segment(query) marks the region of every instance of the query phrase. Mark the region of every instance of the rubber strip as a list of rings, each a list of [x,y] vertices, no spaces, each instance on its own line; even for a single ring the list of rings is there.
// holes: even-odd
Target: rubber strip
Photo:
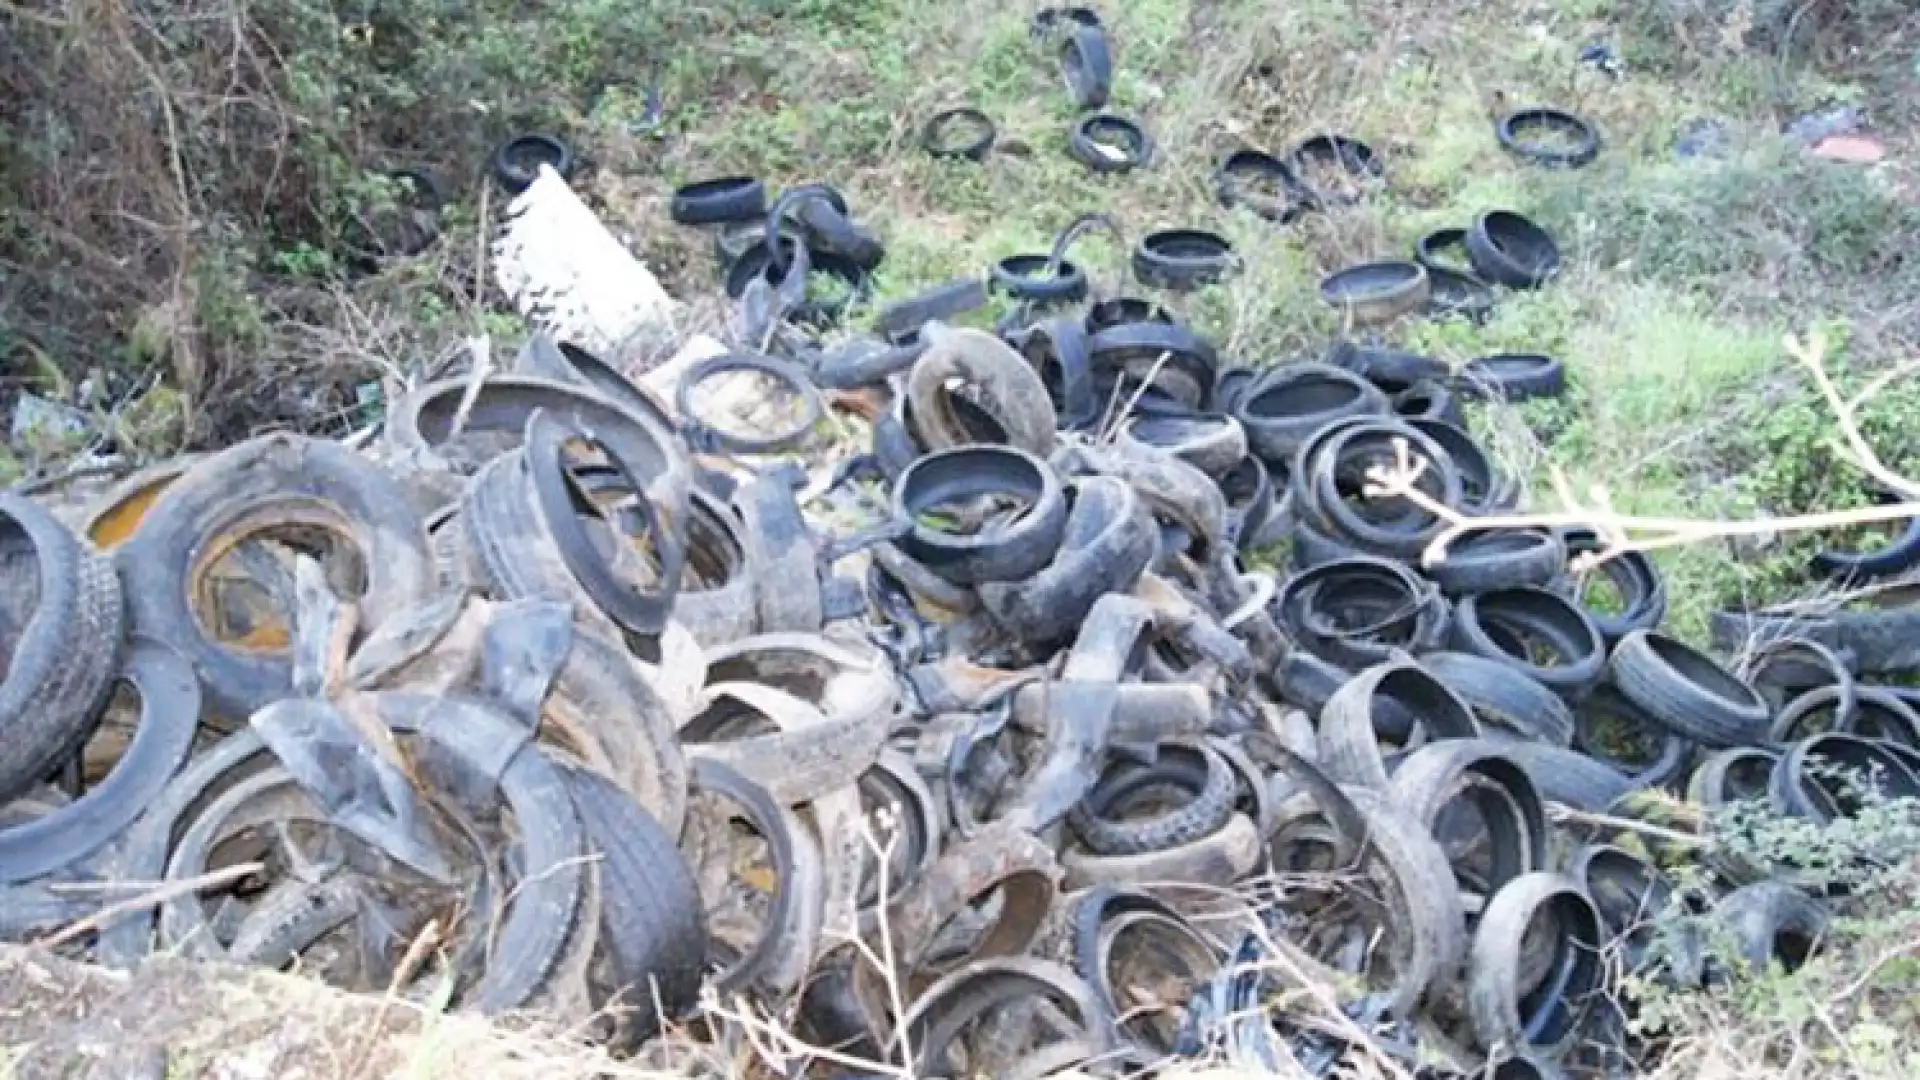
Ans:
[[[984,160],[992,150],[997,134],[996,126],[984,112],[972,107],[959,107],[942,110],[928,120],[922,131],[921,146],[933,157],[943,159],[965,159],[977,162]],[[956,128],[961,134],[953,135]]]
[[[1674,733],[1713,748],[1752,744],[1764,738],[1772,718],[1770,705],[1751,687],[1721,667],[1712,658],[1662,633],[1642,630],[1626,635],[1614,650],[1610,666],[1612,681],[1621,693]]]
[[[895,516],[915,524],[897,543],[901,551],[949,582],[966,586],[988,581],[1022,581],[1052,560],[1064,534],[1068,513],[1060,481],[1048,463],[1014,447],[966,446],[930,453],[915,461],[900,477],[894,488],[893,509]],[[927,523],[923,516],[946,503],[982,496],[1018,497],[1028,503],[1023,513],[1002,528],[968,535],[944,531]]]
[[[1554,168],[1578,168],[1589,164],[1597,158],[1600,148],[1599,133],[1592,123],[1568,111],[1547,107],[1534,107],[1515,111],[1504,116],[1496,123],[1496,133],[1502,146],[1517,157],[1532,163]],[[1571,140],[1572,145],[1564,146],[1553,140],[1539,140],[1528,137],[1532,131],[1543,131]]]
[[[1023,581],[985,582],[977,589],[981,605],[1020,640],[1035,645],[1059,641],[1079,627],[1100,598],[1110,592],[1128,592],[1153,556],[1158,537],[1144,502],[1134,488],[1109,476],[1079,478],[1069,489],[1072,501],[1061,542],[1050,563]]]
[[[976,276],[953,281],[883,307],[876,315],[874,321],[875,332],[896,346],[918,342],[921,328],[930,321],[949,319],[983,307],[988,299],[985,281]]]

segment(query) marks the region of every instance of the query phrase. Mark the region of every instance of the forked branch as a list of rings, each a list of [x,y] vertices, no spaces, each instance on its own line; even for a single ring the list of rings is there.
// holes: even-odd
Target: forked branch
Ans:
[[[1602,539],[1601,549],[1577,557],[1570,568],[1580,574],[1621,555],[1676,547],[1708,540],[1887,523],[1920,516],[1920,482],[1899,475],[1883,462],[1859,429],[1858,409],[1897,379],[1920,370],[1920,360],[1906,362],[1877,378],[1852,399],[1843,398],[1826,370],[1826,343],[1816,334],[1804,342],[1791,334],[1783,341],[1787,351],[1806,368],[1831,410],[1842,438],[1837,452],[1903,500],[1895,504],[1777,518],[1746,520],[1702,520],[1627,515],[1614,511],[1607,488],[1597,484],[1590,488],[1584,506],[1557,468],[1550,473],[1562,510],[1546,512],[1469,517],[1437,500],[1417,486],[1431,463],[1414,453],[1406,440],[1395,440],[1395,463],[1371,467],[1365,492],[1368,498],[1401,498],[1433,516],[1446,526],[1421,555],[1425,566],[1442,561],[1451,545],[1465,535],[1493,530],[1582,526],[1594,529]]]

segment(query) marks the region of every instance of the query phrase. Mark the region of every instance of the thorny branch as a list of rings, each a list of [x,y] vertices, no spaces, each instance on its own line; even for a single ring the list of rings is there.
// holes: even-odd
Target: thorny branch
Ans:
[[[1894,504],[1758,520],[1699,520],[1621,514],[1613,509],[1607,488],[1597,484],[1588,490],[1588,504],[1582,505],[1565,476],[1556,469],[1550,475],[1563,510],[1470,517],[1436,499],[1417,485],[1432,463],[1414,453],[1405,439],[1394,440],[1395,462],[1367,470],[1367,498],[1401,498],[1444,523],[1445,527],[1421,555],[1424,566],[1442,562],[1452,544],[1467,534],[1497,530],[1583,526],[1594,529],[1603,541],[1601,550],[1577,556],[1569,568],[1581,574],[1622,555],[1682,546],[1707,540],[1886,523],[1920,517],[1920,482],[1901,476],[1884,464],[1860,430],[1856,410],[1895,380],[1920,369],[1920,360],[1906,362],[1877,378],[1852,399],[1843,398],[1826,370],[1824,340],[1816,334],[1804,343],[1790,334],[1783,343],[1787,351],[1806,368],[1827,401],[1844,442],[1840,452],[1868,475],[1905,500]]]

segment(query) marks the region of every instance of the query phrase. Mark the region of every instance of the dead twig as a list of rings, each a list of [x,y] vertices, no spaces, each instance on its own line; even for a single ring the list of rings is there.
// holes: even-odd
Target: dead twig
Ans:
[[[264,864],[259,862],[244,862],[187,878],[167,881],[143,894],[110,904],[38,942],[39,946],[51,949],[103,928],[127,915],[165,903],[179,896],[230,883],[265,870]]]

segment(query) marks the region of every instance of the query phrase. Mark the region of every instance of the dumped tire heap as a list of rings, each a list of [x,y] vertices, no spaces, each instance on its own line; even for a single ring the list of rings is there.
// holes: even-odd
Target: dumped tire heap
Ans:
[[[1626,602],[1611,614],[1584,607],[1568,556],[1598,548],[1592,530],[1489,530],[1419,564],[1442,519],[1409,498],[1355,496],[1369,470],[1412,448],[1426,497],[1464,515],[1498,512],[1517,496],[1459,421],[1463,381],[1426,358],[1354,345],[1262,372],[1222,367],[1209,343],[1142,300],[1116,299],[1051,314],[1020,351],[992,333],[928,324],[874,431],[881,451],[847,462],[823,494],[887,506],[860,529],[831,535],[803,516],[791,464],[717,470],[716,431],[539,339],[524,359],[557,374],[442,381],[397,402],[372,452],[280,433],[137,475],[65,517],[19,496],[0,497],[8,567],[0,928],[122,965],[157,952],[301,970],[348,989],[425,994],[450,979],[455,1006],[493,1013],[537,1007],[630,1047],[699,1012],[702,991],[754,1000],[816,1044],[884,1063],[910,1053],[923,1075],[1038,1075],[1071,1065],[1119,1071],[1214,1048],[1270,1067],[1290,1056],[1322,1072],[1366,1040],[1377,1053],[1548,1077],[1634,1053],[1605,991],[1648,950],[1642,922],[1672,891],[1657,868],[1595,827],[1554,828],[1548,803],[1617,815],[1635,790],[1684,788],[1702,806],[1759,797],[1786,814],[1827,821],[1854,805],[1815,765],[1872,768],[1885,790],[1911,794],[1920,757],[1914,694],[1858,678],[1908,666],[1879,623],[1802,625],[1744,678],[1657,630],[1666,599],[1654,565],[1634,555],[1601,564]],[[1826,918],[1787,867],[1728,866],[1721,906],[1751,959],[1806,948]],[[1075,422],[1058,370],[1081,333],[1079,377],[1137,407],[1103,434]],[[738,355],[695,365],[683,386],[733,367],[784,372],[810,430],[821,402],[798,365]],[[1624,721],[1660,747],[1648,761],[1611,760],[1597,732]],[[1286,571],[1250,570],[1240,554],[1290,537]],[[1305,1019],[1327,1008],[1352,1021],[1334,1031]],[[1694,982],[1724,971],[1694,956]]]
[[[1701,944],[1657,951],[1645,921],[1681,900],[1722,914],[1740,958],[1797,960],[1818,941],[1829,915],[1807,868],[1717,862],[1718,892],[1681,898],[1636,836],[1637,793],[1662,790],[1707,809],[1749,799],[1815,822],[1855,813],[1861,797],[1832,770],[1861,772],[1884,794],[1920,792],[1920,694],[1864,681],[1920,667],[1904,610],[1805,621],[1729,612],[1714,624],[1723,649],[1770,640],[1741,672],[1662,633],[1665,586],[1644,555],[1609,557],[1595,528],[1472,530],[1425,561],[1453,520],[1505,513],[1521,494],[1466,426],[1471,399],[1559,394],[1566,374],[1550,357],[1494,356],[1457,372],[1428,357],[1342,341],[1319,360],[1243,367],[1150,299],[1098,296],[1062,254],[1083,220],[1054,248],[881,311],[874,336],[821,344],[884,253],[836,192],[725,179],[682,189],[674,218],[712,229],[750,348],[693,363],[669,404],[593,356],[536,336],[511,374],[433,382],[395,402],[366,450],[281,433],[154,468],[78,505],[1,496],[0,933],[123,966],[159,953],[301,971],[338,986],[500,1014],[533,1009],[636,1052],[673,1026],[697,1038],[728,1039],[725,1009],[753,1013],[838,1056],[781,1070],[826,1076],[857,1058],[932,1076],[1138,1073],[1179,1054],[1327,1075],[1354,1055],[1380,1055],[1430,1075],[1593,1076],[1658,1052],[1629,1036],[1618,981],[1650,970],[1683,987],[1725,978],[1730,958]],[[1422,241],[1418,266],[1449,244],[1531,288],[1550,277],[1551,239],[1512,214]],[[1143,284],[1189,289],[1229,270],[1219,250],[1163,232],[1133,254]],[[771,379],[789,412],[742,429],[708,413],[708,381],[743,372]],[[871,422],[871,446],[813,480],[797,465],[828,450],[829,413]],[[1022,302],[994,331],[949,327],[992,287]],[[853,286],[835,301],[807,296],[809,272]],[[1377,477],[1411,463],[1413,490],[1383,493]],[[1103,54],[1078,30],[1076,71]],[[1280,569],[1246,557],[1287,543]]]

